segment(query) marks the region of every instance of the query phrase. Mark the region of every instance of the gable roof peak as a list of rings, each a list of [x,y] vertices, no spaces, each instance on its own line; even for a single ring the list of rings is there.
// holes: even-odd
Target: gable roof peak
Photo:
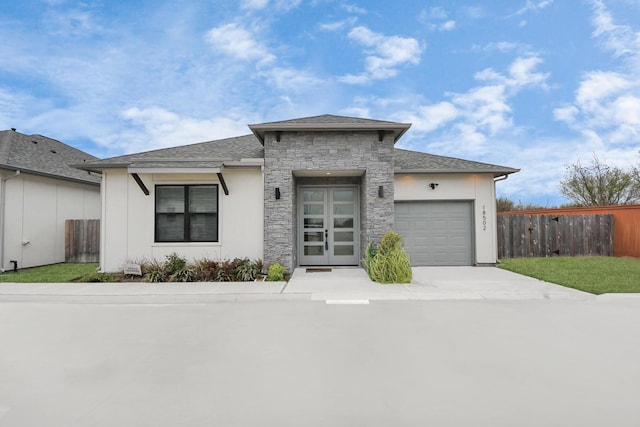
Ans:
[[[387,121],[353,117],[324,114],[325,115],[313,116],[281,121],[277,121],[258,124],[250,124],[249,127],[262,144],[264,144],[264,137],[266,132],[295,131],[391,131],[394,135],[394,142],[398,140],[410,127],[411,123],[402,123]]]
[[[391,124],[395,124],[395,122],[356,117],[344,116],[329,114],[298,118],[286,120],[269,122],[258,124],[249,125],[249,127],[253,126],[268,125],[285,125],[308,124]]]

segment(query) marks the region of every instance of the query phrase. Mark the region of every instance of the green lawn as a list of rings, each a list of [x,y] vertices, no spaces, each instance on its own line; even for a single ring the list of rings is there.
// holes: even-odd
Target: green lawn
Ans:
[[[611,257],[551,257],[549,258],[522,258],[502,260],[498,267],[511,271],[553,283],[595,294],[612,293],[640,293],[640,260],[634,259]]]
[[[98,267],[98,263],[63,263],[45,266],[29,268],[21,270],[15,273],[11,271],[0,274],[0,282],[37,283],[35,282],[50,283],[61,283],[70,282],[80,277],[96,271]]]

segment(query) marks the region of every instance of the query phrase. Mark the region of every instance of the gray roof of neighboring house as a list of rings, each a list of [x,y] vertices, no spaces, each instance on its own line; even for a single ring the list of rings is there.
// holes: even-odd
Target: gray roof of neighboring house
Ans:
[[[99,184],[101,180],[100,176],[94,175],[71,166],[71,164],[75,164],[97,160],[96,157],[58,141],[41,135],[28,135],[12,130],[0,131],[0,169],[6,169],[56,178],[91,184]]]
[[[187,167],[191,168],[212,167],[217,167],[224,162],[234,162],[243,159],[264,159],[264,149],[254,135],[243,136],[205,142],[126,155],[80,164],[73,166],[87,170],[100,170],[108,168],[139,167],[156,168],[156,167],[175,168]]]
[[[396,173],[482,173],[491,173],[497,176],[514,173],[519,171],[519,169],[467,160],[424,153],[401,149],[395,149],[394,154]]]

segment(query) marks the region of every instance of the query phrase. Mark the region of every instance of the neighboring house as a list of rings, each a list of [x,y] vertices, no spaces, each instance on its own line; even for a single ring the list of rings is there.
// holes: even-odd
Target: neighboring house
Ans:
[[[68,165],[88,161],[96,161],[95,157],[50,138],[39,135],[26,135],[13,130],[0,131],[0,267],[3,271],[14,268],[14,260],[19,268],[65,262],[65,219],[100,219],[100,175],[95,173],[79,170]]]
[[[378,242],[386,231],[394,229],[401,233],[414,265],[495,265],[497,256],[495,197],[495,180],[504,178],[518,169],[398,149],[393,146],[409,128],[411,124],[328,115],[252,125],[250,135],[128,155],[77,165],[80,169],[103,172],[103,196],[101,268],[109,272],[121,270],[124,262],[158,259],[175,252],[190,259],[262,258],[267,265],[279,261],[289,269],[303,265],[359,265],[368,242]]]

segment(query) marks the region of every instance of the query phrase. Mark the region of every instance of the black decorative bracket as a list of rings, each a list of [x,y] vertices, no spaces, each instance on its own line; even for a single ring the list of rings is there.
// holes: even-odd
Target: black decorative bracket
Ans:
[[[217,175],[218,178],[223,190],[225,195],[229,195],[229,191],[223,176],[222,173],[218,172]]]
[[[131,173],[131,175],[142,191],[147,197],[150,193],[148,189],[142,180],[137,173]]]

